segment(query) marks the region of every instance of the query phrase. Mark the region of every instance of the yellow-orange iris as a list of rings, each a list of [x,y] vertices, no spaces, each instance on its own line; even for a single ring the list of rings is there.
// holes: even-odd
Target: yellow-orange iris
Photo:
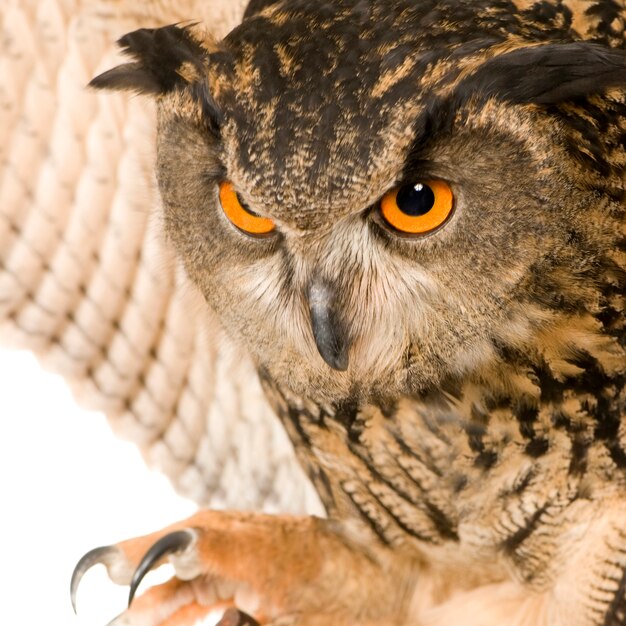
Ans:
[[[433,231],[445,223],[452,212],[454,201],[454,197],[450,186],[444,180],[425,180],[409,185],[400,186],[389,191],[382,199],[380,205],[380,212],[387,223],[395,229],[403,233],[418,235],[425,234]]]
[[[241,230],[247,233],[255,235],[263,235],[272,232],[275,228],[275,224],[271,219],[257,215],[242,205],[234,188],[231,182],[225,181],[219,184],[219,197],[222,208],[225,214],[234,225]]]

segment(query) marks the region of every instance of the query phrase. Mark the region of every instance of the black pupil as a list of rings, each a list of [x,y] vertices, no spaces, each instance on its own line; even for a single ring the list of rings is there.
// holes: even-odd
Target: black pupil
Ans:
[[[400,188],[397,195],[396,202],[399,209],[407,215],[416,217],[424,215],[430,211],[433,207],[435,202],[435,197],[431,188],[427,185],[422,183],[411,185],[407,185]]]
[[[240,205],[246,212],[256,217],[260,217],[260,215],[251,210],[243,201],[239,194],[236,194]]]

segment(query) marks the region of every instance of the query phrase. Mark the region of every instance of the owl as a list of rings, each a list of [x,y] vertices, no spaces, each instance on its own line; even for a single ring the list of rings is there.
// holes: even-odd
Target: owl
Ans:
[[[84,572],[102,562],[114,582],[130,586],[129,608],[111,624],[162,626],[193,623],[218,607],[228,608],[220,624],[284,626],[491,626],[616,626],[626,624],[626,341],[624,326],[626,227],[624,212],[626,69],[623,3],[611,0],[251,0],[239,25],[219,40],[200,21],[133,30],[118,41],[128,61],[93,78],[92,88],[138,92],[146,106],[157,105],[156,174],[162,206],[158,220],[184,274],[221,330],[251,364],[237,384],[243,389],[260,387],[323,504],[326,517],[206,510],[158,532],[90,551],[78,562],[70,585],[73,600]],[[145,574],[167,559],[174,565],[175,577],[134,597]],[[179,380],[175,368],[162,377],[162,385]],[[255,392],[242,392],[242,402],[256,402]]]

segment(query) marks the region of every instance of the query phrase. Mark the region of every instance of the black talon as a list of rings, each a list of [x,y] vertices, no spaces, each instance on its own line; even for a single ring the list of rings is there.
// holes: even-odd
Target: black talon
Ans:
[[[85,573],[95,565],[101,563],[106,565],[108,561],[110,561],[112,556],[118,556],[118,549],[113,546],[102,546],[94,549],[86,553],[77,563],[72,574],[70,586],[70,591],[72,607],[76,614],[76,598],[78,587]]]
[[[130,586],[128,606],[132,604],[137,588],[145,576],[161,558],[168,554],[177,553],[182,551],[187,548],[193,539],[193,534],[188,530],[171,532],[155,542],[142,559],[133,575]]]

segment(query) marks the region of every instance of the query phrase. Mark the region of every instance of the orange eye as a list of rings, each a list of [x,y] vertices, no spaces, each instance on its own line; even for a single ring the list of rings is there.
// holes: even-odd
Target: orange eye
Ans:
[[[398,231],[409,234],[418,235],[430,233],[446,222],[452,212],[453,206],[453,194],[451,188],[444,180],[426,180],[395,188],[388,192],[382,199],[380,205],[380,212],[387,223]]]
[[[225,181],[219,184],[219,195],[220,203],[224,212],[230,221],[239,229],[249,234],[258,235],[263,235],[272,232],[275,228],[274,222],[268,218],[262,217],[251,211],[241,203],[238,196],[233,187],[232,183]]]

